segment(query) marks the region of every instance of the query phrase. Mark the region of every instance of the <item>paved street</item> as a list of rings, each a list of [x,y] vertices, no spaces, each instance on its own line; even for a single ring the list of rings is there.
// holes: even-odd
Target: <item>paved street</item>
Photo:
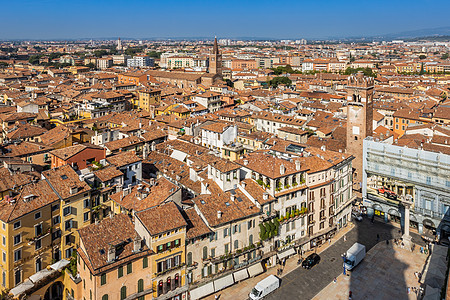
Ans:
[[[369,219],[365,219],[361,222],[356,222],[354,228],[348,227],[340,231],[333,239],[331,245],[325,244],[320,247],[318,251],[321,257],[321,263],[310,270],[306,270],[296,265],[297,257],[290,258],[287,262],[283,273],[281,287],[265,299],[271,300],[311,299],[316,295],[342,273],[342,263],[341,254],[347,251],[350,246],[357,241],[365,245],[368,251],[377,244],[377,234],[380,234],[380,241],[397,238],[401,236],[399,228],[383,222],[376,221],[372,224]],[[266,272],[256,277],[245,280],[226,289],[205,298],[206,300],[213,300],[215,295],[219,295],[221,300],[247,299],[249,293],[256,283],[272,274],[276,275],[276,268],[271,268]],[[421,239],[417,234],[412,234],[414,242],[423,244]],[[344,234],[347,239],[345,243],[343,238]],[[354,287],[350,286],[353,292]],[[349,282],[350,285],[355,283]]]
[[[283,276],[281,287],[272,294],[267,297],[268,300],[291,299],[311,299],[330,283],[333,279],[341,274],[343,270],[341,255],[348,250],[353,243],[358,242],[365,245],[367,251],[373,247],[377,243],[376,234],[380,234],[380,240],[399,238],[401,235],[398,228],[391,225],[376,221],[372,224],[369,219],[365,219],[359,223],[346,235],[347,239],[346,242],[341,238],[321,253],[321,263],[310,270],[306,270],[302,268],[297,268],[290,273]],[[421,242],[421,238],[417,234],[412,234],[414,242]]]
[[[364,260],[355,269],[349,276],[341,274],[337,279],[336,283],[332,282],[318,294],[312,300],[326,300],[331,299],[344,300],[348,300],[349,291],[352,291],[352,298],[355,299],[407,299],[412,300],[417,299],[417,294],[413,292],[407,293],[407,287],[419,287],[418,277],[417,279],[413,273],[422,271],[427,255],[421,254],[418,246],[413,253],[408,249],[403,249],[399,246],[387,245],[383,242],[380,242],[368,252]]]

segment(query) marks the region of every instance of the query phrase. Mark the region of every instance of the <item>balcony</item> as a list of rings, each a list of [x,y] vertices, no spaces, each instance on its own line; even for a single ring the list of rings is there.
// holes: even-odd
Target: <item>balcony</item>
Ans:
[[[215,264],[221,262],[225,260],[229,260],[239,256],[244,255],[260,248],[263,246],[261,242],[256,242],[258,243],[237,250],[233,253],[229,253],[224,255],[222,255],[219,257],[210,258],[208,259],[210,262]]]
[[[162,271],[154,273],[155,277],[157,277],[165,274],[179,269],[185,266],[186,264],[184,263],[182,263],[178,265]]]

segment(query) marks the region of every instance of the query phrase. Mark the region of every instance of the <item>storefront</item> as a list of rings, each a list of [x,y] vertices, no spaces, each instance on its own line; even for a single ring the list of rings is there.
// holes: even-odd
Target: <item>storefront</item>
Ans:
[[[400,224],[401,224],[401,216],[398,210],[394,209],[390,209],[388,212],[388,216],[390,221]]]
[[[375,217],[385,220],[385,213],[380,205],[376,204],[375,203],[373,207],[374,211],[374,217]]]

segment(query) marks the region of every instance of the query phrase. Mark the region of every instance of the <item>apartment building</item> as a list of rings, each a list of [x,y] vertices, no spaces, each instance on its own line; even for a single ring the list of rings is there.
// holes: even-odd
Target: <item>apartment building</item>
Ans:
[[[404,208],[403,201],[408,200],[413,202],[410,212],[410,227],[430,241],[447,241],[450,234],[450,216],[449,212],[450,202],[450,156],[445,144],[441,146],[425,142],[416,149],[409,147],[403,147],[386,143],[367,137],[364,141],[364,163],[363,200],[370,216],[374,216],[383,220],[397,222],[404,226]]]

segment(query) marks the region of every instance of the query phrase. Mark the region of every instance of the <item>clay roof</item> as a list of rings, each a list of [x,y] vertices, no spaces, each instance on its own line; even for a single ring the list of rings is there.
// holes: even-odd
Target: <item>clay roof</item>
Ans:
[[[185,219],[188,225],[187,226],[187,230],[186,237],[187,239],[191,239],[202,236],[206,234],[208,234],[212,232],[209,228],[193,208],[190,208],[183,211]]]
[[[141,212],[136,213],[135,215],[142,223],[151,235],[153,236],[176,229],[182,228],[187,226],[187,224],[175,203],[170,202],[156,207],[151,208]]]
[[[91,189],[88,184],[84,181],[80,180],[77,173],[72,169],[70,165],[65,165],[60,167],[45,171],[42,174],[47,181],[48,181],[55,191],[61,198],[61,199],[65,199],[82,193],[88,193]]]
[[[134,153],[129,151],[127,151],[111,156],[107,157],[106,160],[111,164],[117,166],[115,167],[120,167],[141,161],[143,160]]]
[[[78,230],[85,252],[80,247],[78,250],[86,264],[94,275],[136,259],[151,254],[151,253],[145,244],[140,252],[134,252],[134,240],[139,237],[138,233],[134,230],[134,226],[129,217],[124,214],[119,214],[110,218],[106,218],[97,224],[92,224]],[[116,258],[114,262],[108,262],[108,251],[111,246],[119,248],[120,246],[120,251],[116,251]]]

